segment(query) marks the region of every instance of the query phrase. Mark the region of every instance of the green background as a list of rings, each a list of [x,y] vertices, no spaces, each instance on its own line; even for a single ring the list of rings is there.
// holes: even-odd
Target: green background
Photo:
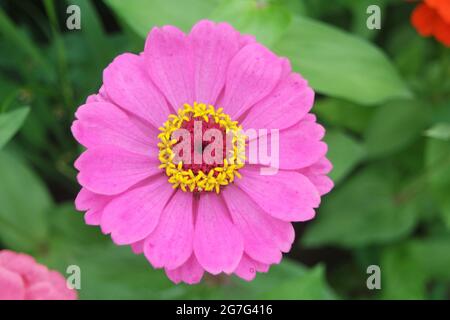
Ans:
[[[31,254],[39,261],[65,273],[67,265],[76,264],[81,267],[82,277],[80,299],[179,299],[183,298],[314,299],[449,299],[450,290],[450,50],[434,40],[420,37],[410,23],[410,15],[416,3],[392,0],[204,0],[2,1],[0,12],[0,247]],[[73,200],[78,190],[73,162],[82,150],[72,137],[69,129],[77,106],[100,87],[103,69],[120,52],[142,52],[145,37],[152,26],[172,24],[186,31],[201,18],[228,22],[244,33],[250,33],[275,52],[290,59],[295,70],[303,75],[317,92],[314,111],[327,129],[326,140],[329,146],[329,156],[334,166],[331,176],[337,187],[323,198],[316,220],[296,224],[297,236],[291,252],[267,274],[260,274],[250,283],[231,277],[205,277],[200,286],[173,285],[160,270],[153,270],[144,257],[133,255],[129,247],[117,247],[96,228],[84,225],[82,213],[74,211]],[[367,6],[376,3],[381,9],[381,30],[369,30],[366,26]],[[77,4],[81,9],[81,30],[66,30],[68,4]],[[367,266],[376,264],[381,267],[381,290],[367,290]]]

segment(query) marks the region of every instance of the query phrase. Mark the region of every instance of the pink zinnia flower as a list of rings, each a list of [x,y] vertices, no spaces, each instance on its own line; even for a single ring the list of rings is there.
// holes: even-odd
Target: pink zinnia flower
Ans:
[[[325,156],[328,147],[322,140],[325,130],[309,112],[313,104],[314,92],[300,75],[292,72],[289,61],[276,55],[249,36],[241,35],[228,24],[200,20],[187,35],[171,25],[152,29],[146,41],[144,52],[138,55],[127,53],[120,55],[103,71],[103,84],[99,93],[88,98],[86,103],[78,108],[72,128],[73,135],[87,150],[77,159],[75,166],[79,171],[78,180],[82,188],[76,200],[77,210],[86,211],[86,224],[97,225],[119,245],[131,245],[135,253],[143,253],[154,268],[164,268],[169,278],[175,282],[198,283],[206,271],[212,274],[233,273],[247,280],[253,279],[256,271],[266,272],[271,264],[279,263],[283,252],[288,252],[294,240],[292,221],[305,221],[313,218],[321,196],[332,189],[333,183],[326,175],[332,168]],[[173,148],[183,141],[170,135],[180,128],[194,133],[194,120],[200,122],[203,128],[216,129],[224,133],[249,128],[279,129],[279,171],[272,175],[264,175],[259,171],[264,165],[239,161],[237,142],[242,136],[235,139],[229,161],[195,164],[175,162]],[[197,147],[192,147],[190,157],[198,152]]]
[[[29,255],[17,253],[7,250],[0,250],[0,300],[74,300],[78,297],[76,291],[68,288],[65,279],[60,273],[50,270],[43,265],[39,264]]]

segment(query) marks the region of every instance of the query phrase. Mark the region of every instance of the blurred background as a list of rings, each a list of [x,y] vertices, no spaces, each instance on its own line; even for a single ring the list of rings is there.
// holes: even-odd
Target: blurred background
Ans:
[[[0,1],[0,247],[31,254],[39,261],[65,274],[68,265],[79,265],[81,269],[80,298],[87,299],[269,298],[278,299],[449,299],[450,293],[450,49],[433,39],[421,37],[410,23],[410,16],[419,1],[385,0],[299,0],[129,0]],[[172,24],[186,31],[201,18],[229,22],[242,32],[254,34],[258,40],[277,53],[290,59],[296,72],[300,72],[317,92],[314,112],[327,130],[326,139],[334,169],[331,174],[336,186],[324,199],[315,220],[296,224],[297,236],[291,251],[280,265],[273,266],[268,274],[260,274],[250,283],[231,277],[205,277],[200,286],[173,285],[160,270],[153,270],[144,257],[134,255],[129,247],[117,247],[95,227],[85,226],[82,213],[75,211],[73,201],[79,189],[73,163],[82,150],[72,137],[70,127],[76,108],[100,87],[103,70],[118,53],[142,51],[145,37],[152,26]],[[381,290],[369,290],[366,284],[369,265],[378,265],[381,271]],[[81,30],[67,28],[68,5],[78,5],[81,13]],[[366,11],[369,5],[377,5],[381,14],[381,29],[368,29],[366,21],[372,15]]]

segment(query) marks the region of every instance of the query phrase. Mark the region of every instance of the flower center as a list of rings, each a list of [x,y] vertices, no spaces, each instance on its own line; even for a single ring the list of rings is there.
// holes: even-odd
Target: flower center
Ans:
[[[169,115],[168,120],[158,129],[162,132],[158,135],[160,142],[158,143],[159,151],[160,168],[165,170],[169,182],[176,188],[180,188],[184,191],[197,192],[205,192],[214,191],[219,194],[221,188],[233,182],[236,176],[240,179],[239,169],[244,166],[245,154],[245,137],[242,133],[242,128],[237,121],[232,121],[229,115],[222,112],[222,107],[216,110],[213,106],[195,102],[193,106],[186,104],[175,114]]]

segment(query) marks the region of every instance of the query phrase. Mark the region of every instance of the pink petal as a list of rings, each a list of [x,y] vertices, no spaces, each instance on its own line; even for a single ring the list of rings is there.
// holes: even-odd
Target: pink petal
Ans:
[[[157,153],[147,156],[130,152],[113,146],[102,146],[88,149],[75,161],[75,167],[80,171],[77,177],[80,184],[84,187],[96,193],[106,195],[111,195],[120,193],[146,178],[162,172],[158,167],[159,161],[157,158]]]
[[[77,295],[76,291],[67,288],[65,279],[62,275],[55,271],[50,271],[43,265],[37,263],[34,258],[28,255],[5,250],[0,250],[0,301],[6,295],[8,299],[76,299]]]
[[[96,94],[93,94],[88,96],[85,103],[88,104],[88,103],[101,102],[103,100],[100,95]]]
[[[310,166],[301,169],[298,171],[304,174],[315,175],[323,175],[327,174],[332,170],[333,166],[331,162],[325,157],[323,157]]]
[[[229,24],[223,23],[216,24],[210,21],[204,20],[196,24],[187,38],[193,50],[194,61],[195,101],[215,105],[217,98],[225,83],[227,68],[232,57],[236,54],[239,49],[239,45],[240,35]]]
[[[72,133],[79,143],[88,148],[104,145],[113,145],[129,151],[148,155],[150,149],[157,148],[157,130],[149,126],[145,127],[137,118],[127,114],[116,106],[114,104],[102,102],[97,102],[83,105],[77,110],[76,115],[77,119],[72,125]]]
[[[68,286],[66,279],[63,275],[58,272],[54,271],[50,271],[49,274],[49,282],[52,286],[54,290],[55,293],[52,299],[61,300],[75,300],[77,297],[77,291],[74,289],[69,289]]]
[[[312,165],[308,167],[299,170],[299,172],[306,176],[315,186],[321,196],[329,192],[334,186],[333,182],[327,175],[332,169],[332,165],[330,161],[325,157],[323,157]]]
[[[243,178],[236,180],[235,184],[249,195],[261,208],[274,217],[286,221],[304,221],[312,219],[315,215],[314,208],[318,208],[320,201],[320,197],[318,192],[315,187],[306,177],[299,173],[290,171],[280,171],[273,175],[261,175],[257,168],[250,168],[247,166],[240,170]]]
[[[119,245],[130,244],[143,239],[149,235],[155,228],[159,221],[160,214],[173,192],[171,186],[167,181],[166,177],[162,175],[153,180],[126,192],[116,197],[105,207],[101,220],[102,231],[106,233],[110,233],[114,242]]]
[[[78,211],[85,211],[93,207],[95,207],[101,205],[105,202],[105,199],[109,199],[109,197],[108,196],[100,195],[94,193],[85,188],[81,188],[81,190],[80,191],[76,197],[75,202],[75,206]]]
[[[282,71],[282,61],[266,48],[258,44],[249,44],[241,49],[232,59],[228,68],[224,95],[223,100],[219,103],[232,118],[236,119],[252,106],[270,93],[276,86],[280,78]]]
[[[99,92],[97,96],[97,100],[100,102],[112,102],[107,93],[104,85],[102,85],[99,90]]]
[[[306,174],[305,176],[312,182],[318,191],[321,196],[329,192],[334,187],[334,183],[333,182],[328,176],[322,175],[310,175]]]
[[[257,272],[266,272],[268,271],[269,265],[261,263],[251,258],[245,254],[244,254],[238,266],[234,272],[237,276],[247,281],[252,281],[255,277]]]
[[[243,240],[241,234],[231,221],[223,200],[218,197],[217,194],[205,193],[200,196],[199,204],[194,233],[194,248],[195,254],[200,264],[204,269],[213,274],[217,274],[221,272],[229,273],[233,272],[240,260],[243,252]]]
[[[311,113],[307,113],[309,114],[306,114],[304,118],[301,120],[311,122],[315,122],[317,121],[317,117],[313,114]]]
[[[117,56],[112,63],[104,70],[103,79],[104,85],[109,98],[122,108],[142,118],[157,128],[166,120],[170,112],[166,102],[163,96],[157,89],[152,82],[146,71],[144,58],[130,53],[127,53]]]
[[[325,133],[325,129],[322,125],[318,124],[314,118],[308,116],[313,114],[309,114],[304,117],[301,121],[292,126],[287,129],[280,131],[290,135],[298,134],[300,138],[307,139],[316,140],[320,140],[324,137]]]
[[[266,273],[269,271],[270,267],[271,266],[267,264],[263,264],[257,261],[254,261],[254,264],[255,262],[257,272]]]
[[[97,94],[92,94],[88,96],[85,103],[88,104],[88,103],[97,102],[111,102],[106,93],[104,86],[102,85],[99,90],[99,93]]]
[[[84,216],[84,220],[87,225],[98,226],[100,225],[104,206],[103,208],[95,209],[91,209],[86,212]]]
[[[75,300],[77,297],[77,291],[67,288],[66,279],[62,275],[54,271],[50,271],[48,274],[48,282],[41,282],[30,285],[27,289],[25,299],[28,300]]]
[[[42,283],[37,283],[27,288],[25,299],[28,300],[57,300],[57,292],[56,292],[51,284],[46,282],[40,282]]]
[[[243,34],[245,35],[241,35],[239,43],[241,48],[245,46],[256,42],[256,40],[255,36],[247,34]]]
[[[279,132],[279,150],[280,160],[279,167],[282,169],[297,169],[306,167],[312,165],[325,155],[328,149],[326,144],[320,140],[323,136],[325,132],[324,128],[317,123],[301,121],[300,123],[288,129]]]
[[[87,211],[84,217],[86,224],[91,225],[99,225],[101,220],[101,216],[104,208],[106,205],[112,198],[111,196],[107,196],[94,193],[83,187],[78,194],[75,200],[75,206],[78,211]]]
[[[260,132],[260,136],[251,136],[249,140],[254,140],[259,148],[254,150],[255,156],[259,157],[258,153],[262,154],[271,155],[274,157],[278,156],[279,163],[266,163],[267,160],[259,159],[257,164],[265,165],[278,166],[278,168],[290,170],[304,168],[310,166],[321,159],[326,153],[328,149],[327,144],[319,140],[324,136],[325,131],[323,127],[316,122],[302,121],[290,128],[278,132],[278,137],[274,136],[272,139],[272,133],[264,132]],[[278,144],[278,153],[273,151],[274,142]],[[247,152],[252,151],[253,142],[250,142]]]
[[[146,40],[144,54],[148,71],[154,83],[163,93],[174,109],[177,110],[186,103],[192,104],[194,100],[194,78],[192,52],[189,46],[186,35],[178,29],[172,26],[165,26],[161,28],[153,28]]]
[[[0,253],[0,266],[6,269],[18,274],[22,277],[26,284],[47,280],[48,269],[44,266],[37,264],[34,258],[30,256],[25,254],[21,254],[6,250],[2,250]]]
[[[25,297],[25,288],[24,283],[20,275],[4,268],[0,266],[0,300],[23,300]]]
[[[144,247],[144,253],[147,258],[155,268],[159,268],[164,267],[170,269],[175,269],[184,263],[192,255],[192,245],[194,229],[193,220],[193,197],[192,193],[177,191],[163,211],[157,227],[146,239]]]
[[[241,190],[233,185],[225,187],[222,193],[226,202],[233,221],[241,233],[244,239],[244,251],[251,257],[266,264],[279,263],[282,257],[280,250],[287,252],[290,248],[295,236],[294,230],[290,222],[281,221],[272,217],[265,212],[246,194]]]
[[[181,282],[184,282],[188,284],[194,284],[199,283],[203,275],[204,270],[198,262],[194,254],[191,255],[191,256],[184,264],[177,268],[172,270],[165,269],[165,271],[170,280],[177,284]]]
[[[280,129],[288,128],[302,119],[312,107],[314,99],[314,91],[308,85],[307,81],[302,78],[299,74],[291,73],[279,83],[275,89],[266,97],[251,108],[248,114],[242,123],[243,128],[253,128]]]
[[[133,253],[138,254],[142,254],[144,251],[144,246],[145,240],[142,240],[131,244],[131,248],[133,252]]]

